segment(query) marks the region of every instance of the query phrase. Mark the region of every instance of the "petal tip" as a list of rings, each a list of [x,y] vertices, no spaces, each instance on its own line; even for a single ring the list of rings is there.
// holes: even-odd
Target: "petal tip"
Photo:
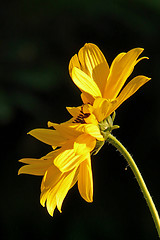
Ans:
[[[51,128],[52,126],[53,125],[51,121],[48,121],[47,124],[48,128]]]
[[[21,173],[21,167],[18,171],[17,175],[19,176],[19,175],[23,173],[22,171]]]
[[[136,49],[142,52],[144,51],[144,48],[139,47],[137,48]]]

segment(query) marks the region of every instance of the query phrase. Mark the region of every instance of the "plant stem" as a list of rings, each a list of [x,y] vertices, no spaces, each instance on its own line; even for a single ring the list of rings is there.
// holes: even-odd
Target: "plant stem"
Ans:
[[[113,135],[109,134],[108,138],[105,140],[110,143],[115,147],[116,147],[118,151],[122,154],[128,163],[132,170],[140,187],[149,208],[151,213],[157,230],[160,239],[160,221],[159,216],[153,201],[149,192],[144,181],[140,172],[136,164],[130,154],[126,149]]]

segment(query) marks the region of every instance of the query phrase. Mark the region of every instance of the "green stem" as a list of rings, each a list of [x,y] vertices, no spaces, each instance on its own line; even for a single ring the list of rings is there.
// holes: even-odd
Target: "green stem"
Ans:
[[[140,187],[149,208],[151,213],[156,227],[158,232],[158,233],[160,239],[160,221],[159,216],[153,201],[149,192],[144,181],[140,172],[138,168],[130,154],[126,149],[113,135],[109,134],[109,135],[106,141],[110,143],[115,147],[116,147],[118,151],[122,154],[128,163],[132,170]]]

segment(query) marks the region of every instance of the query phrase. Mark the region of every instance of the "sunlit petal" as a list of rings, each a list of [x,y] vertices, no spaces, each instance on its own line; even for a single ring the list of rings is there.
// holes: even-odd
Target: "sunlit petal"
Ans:
[[[102,96],[100,90],[97,85],[93,80],[91,77],[90,77],[85,73],[81,70],[75,67],[74,67],[72,71],[72,79],[75,84],[76,84],[79,89],[93,96],[94,97],[100,97]]]
[[[40,176],[44,175],[49,166],[51,166],[52,162],[51,160],[46,160],[36,159],[24,158],[26,159],[22,159],[18,161],[28,164],[23,166],[19,169],[18,174],[18,175],[21,174],[28,174]]]
[[[88,202],[92,202],[93,200],[93,179],[92,174],[91,161],[90,157],[84,161],[80,164],[80,167],[78,179],[78,188],[80,193],[82,197],[83,198]]]
[[[82,107],[66,107],[67,111],[74,117],[78,116],[80,114],[81,108]]]
[[[49,189],[50,187],[54,187],[60,179],[61,179],[62,175],[61,171],[52,163],[52,164],[47,170],[45,173],[45,174],[42,181],[43,181],[43,188]]]
[[[111,103],[109,100],[102,98],[99,98],[95,99],[93,106],[94,110],[93,112],[99,122],[100,122],[105,119],[108,115],[108,111],[110,107]]]
[[[72,185],[73,181],[74,177],[75,179],[75,175],[77,172],[77,168],[76,168],[68,174],[66,174],[66,176],[61,183],[58,190],[56,194],[56,198],[57,206],[58,210],[61,212],[61,207],[65,197],[69,190],[71,185]]]
[[[49,129],[33,129],[35,130],[31,130],[28,134],[29,134],[41,141],[47,144],[55,146],[60,146],[66,142],[66,138],[58,133],[57,131]]]
[[[109,72],[109,67],[107,62],[103,54],[99,48],[94,44],[90,43],[86,43],[83,48],[79,51],[78,56],[82,67],[81,69],[91,77],[95,82],[99,88],[102,94],[106,83]]]
[[[95,138],[100,141],[103,141],[104,139],[102,135],[98,126],[93,124],[87,124],[85,125],[84,123],[83,129],[84,127],[84,132]]]
[[[81,69],[80,63],[78,57],[78,56],[76,53],[71,59],[69,63],[69,73],[72,79],[72,71],[74,67],[76,67],[80,69]]]
[[[121,92],[117,99],[117,103],[115,104],[116,108],[121,104],[127,99],[134,94],[137,90],[151,79],[152,78],[149,78],[145,76],[140,75],[136,77],[131,80]]]
[[[77,138],[76,139],[74,143],[74,150],[77,155],[87,154],[87,153],[91,152],[94,148],[96,144],[96,139],[88,134],[82,134]]]
[[[117,56],[114,60],[112,64],[110,69],[110,73],[108,77],[107,83],[104,94],[104,98],[112,99],[116,98],[116,97],[122,88],[125,82],[132,72],[133,71],[135,64],[136,66],[138,56],[142,53],[143,49],[141,48],[134,48],[126,53],[122,53]]]
[[[55,158],[54,163],[59,169],[62,172],[66,172],[71,170],[77,166],[84,160],[85,156],[85,154],[83,155],[84,154],[78,155],[76,155],[74,150],[72,145],[72,147],[68,147],[68,150],[67,148],[63,149],[62,147],[61,153]]]
[[[83,91],[82,90],[81,98],[84,104],[88,104],[88,103],[92,104],[94,100],[94,99],[91,94],[87,93]]]
[[[52,188],[47,192],[46,205],[48,211],[51,216],[53,216],[54,211],[57,205],[56,196],[56,194],[62,181],[64,180],[62,178],[61,181],[60,181],[56,184],[54,188]]]

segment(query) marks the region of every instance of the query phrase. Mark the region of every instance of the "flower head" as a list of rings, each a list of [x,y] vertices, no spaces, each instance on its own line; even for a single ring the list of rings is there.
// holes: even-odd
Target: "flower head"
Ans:
[[[69,65],[69,72],[75,84],[79,87],[82,92],[81,96],[84,104],[79,107],[68,107],[67,110],[73,116],[70,120],[60,124],[48,122],[49,129],[35,129],[29,132],[29,134],[52,147],[52,151],[39,159],[25,158],[18,161],[26,164],[19,169],[19,174],[30,174],[43,176],[41,187],[40,201],[42,206],[46,206],[50,215],[53,215],[56,205],[60,212],[65,197],[69,190],[78,182],[78,188],[81,195],[87,202],[93,202],[93,184],[91,162],[91,154],[96,154],[104,144],[108,138],[112,130],[118,127],[113,125],[115,115],[114,112],[120,105],[123,102],[132,95],[144,84],[150,79],[144,76],[138,76],[133,79],[123,88],[124,84],[138,62],[146,57],[141,58],[137,60],[143,49],[139,48],[133,49],[126,53],[119,54],[114,60],[110,68],[104,56],[97,46],[93,44],[87,44],[80,49],[79,53],[73,56]],[[111,112],[113,114],[111,118]]]
[[[55,129],[35,129],[29,132],[29,134],[41,141],[52,146],[53,150],[45,156],[39,159],[25,158],[18,161],[27,164],[20,168],[19,172],[20,173],[44,176],[41,185],[41,192],[40,201],[43,207],[46,203],[47,210],[52,216],[56,206],[60,212],[63,201],[68,191],[78,182],[78,188],[81,195],[87,202],[93,202],[93,184],[91,162],[91,153],[97,153],[99,149],[103,146],[106,136],[114,127],[111,118],[99,125],[93,106],[89,105],[80,106],[82,107],[67,108],[72,117],[69,121],[60,124],[48,122],[48,126]]]
[[[138,59],[139,55],[143,52],[143,48],[135,48],[127,52],[128,53],[123,52],[118,55],[113,61],[110,68],[103,54],[97,46],[93,44],[89,43],[84,45],[79,51],[79,52],[72,57],[69,64],[69,72],[71,77],[73,81],[78,87],[82,92],[81,97],[84,104],[88,103],[92,104],[96,108],[101,105],[102,108],[105,109],[105,114],[104,119],[108,116],[113,112],[127,99],[132,95],[143,85],[151,79],[147,77],[140,75],[134,78],[124,87],[126,81],[132,72],[136,64],[143,59],[147,59],[147,57],[143,57]],[[98,120],[103,120],[102,118]]]

